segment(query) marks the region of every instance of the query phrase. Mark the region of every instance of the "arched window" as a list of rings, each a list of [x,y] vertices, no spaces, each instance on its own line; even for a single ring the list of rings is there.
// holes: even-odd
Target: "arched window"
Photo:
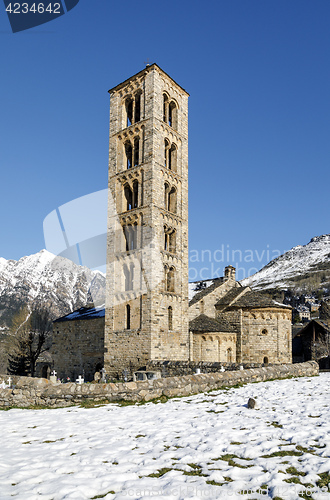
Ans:
[[[175,269],[174,267],[170,267],[167,272],[166,287],[166,291],[174,293],[175,289]]]
[[[139,138],[135,138],[134,141],[134,166],[140,165],[139,164]]]
[[[204,300],[201,300],[200,303],[200,314],[204,314]]]
[[[168,168],[173,171],[176,172],[177,168],[177,148],[175,144],[172,144],[169,150],[168,155]]]
[[[128,169],[132,168],[133,164],[133,151],[131,143],[129,141],[125,143],[125,148],[126,164],[126,168]]]
[[[126,113],[126,126],[129,127],[133,122],[133,101],[131,97],[127,98],[125,103]]]
[[[128,331],[131,327],[131,309],[129,304],[127,304],[126,307],[126,328]]]
[[[269,357],[264,357],[263,362],[263,364],[267,365],[269,363],[268,358]]]
[[[168,211],[173,212],[171,213],[176,213],[177,209],[177,192],[175,188],[173,186],[168,195]]]
[[[137,247],[137,229],[138,227],[136,222],[134,225],[130,225],[124,226],[123,231],[124,229],[125,243],[126,251],[131,251],[136,249]]]
[[[133,187],[132,202],[133,208],[137,208],[138,206],[138,197],[139,185],[138,181],[134,181],[133,183]]]
[[[263,329],[261,333],[263,335],[267,335],[268,332],[267,329]]]
[[[168,121],[168,96],[165,94],[163,94],[163,120],[166,124]]]
[[[176,231],[174,230],[169,233],[169,246],[168,251],[172,253],[175,253],[176,251]]]
[[[229,348],[227,350],[227,362],[232,362],[232,350],[233,349]]]
[[[168,328],[169,330],[173,330],[173,313],[172,306],[169,306],[168,309]]]
[[[125,185],[124,190],[124,194],[126,202],[126,211],[131,210],[133,207],[133,196],[132,191],[129,185]]]
[[[168,251],[169,247],[169,234],[168,234],[166,226],[164,226],[164,250],[167,251]]]
[[[134,101],[135,99],[135,112],[134,121],[135,123],[141,120],[141,92],[138,92],[135,96]]]
[[[169,104],[168,108],[168,123],[172,128],[177,129],[177,107],[175,102],[173,101],[172,100]]]
[[[126,265],[124,265],[123,268],[125,280],[125,291],[129,291],[132,290],[133,286],[132,287],[133,283],[131,277],[131,269]]]
[[[169,208],[169,194],[170,188],[168,184],[166,182],[164,185],[164,206],[167,211]]]
[[[169,156],[170,144],[168,140],[166,138],[164,141],[164,164],[165,168],[169,168]]]

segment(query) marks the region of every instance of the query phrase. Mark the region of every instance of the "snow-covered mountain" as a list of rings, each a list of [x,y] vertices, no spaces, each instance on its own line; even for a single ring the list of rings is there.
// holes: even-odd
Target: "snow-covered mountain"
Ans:
[[[22,305],[37,302],[47,305],[50,309],[54,318],[68,313],[92,301],[98,304],[104,303],[105,291],[105,276],[97,271],[92,271],[86,267],[80,266],[67,259],[56,256],[45,250],[43,250],[36,254],[24,257],[17,261],[0,258],[0,327],[6,326],[14,314]]]
[[[324,235],[312,238],[310,242],[304,246],[299,245],[273,260],[269,263],[257,273],[241,281],[244,287],[248,285],[254,288],[262,289],[277,288],[281,289],[292,288],[298,289],[325,287],[329,288],[330,276],[330,234]]]

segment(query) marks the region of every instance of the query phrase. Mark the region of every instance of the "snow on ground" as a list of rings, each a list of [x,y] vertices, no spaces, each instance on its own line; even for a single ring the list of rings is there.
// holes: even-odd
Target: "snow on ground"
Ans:
[[[317,377],[249,384],[235,389],[221,390],[189,397],[172,399],[165,403],[124,406],[112,404],[90,409],[77,407],[47,410],[25,410],[15,409],[0,412],[0,422],[2,438],[0,466],[0,499],[48,500],[105,498],[110,499],[228,499],[233,498],[250,499],[265,498],[300,499],[299,491],[305,492],[303,498],[330,499],[329,471],[330,467],[330,374],[325,373]],[[255,397],[259,409],[248,409],[246,404],[249,397]]]

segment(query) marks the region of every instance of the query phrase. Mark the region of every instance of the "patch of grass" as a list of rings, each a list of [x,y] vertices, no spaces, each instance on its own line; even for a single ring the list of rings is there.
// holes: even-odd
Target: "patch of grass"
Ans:
[[[136,438],[147,437],[145,435],[139,434],[134,437]]]
[[[283,481],[288,483],[301,484],[302,484],[298,477],[297,476],[293,476],[295,477],[292,477],[288,479],[284,479]]]
[[[241,465],[235,462],[234,459],[247,460],[253,460],[249,458],[243,458],[236,456],[238,455],[230,454],[225,454],[220,457],[212,459],[212,460],[217,461],[222,460],[227,462],[229,466],[241,468],[249,468],[254,466],[252,465]]]
[[[213,410],[207,410],[208,413],[212,413],[219,414],[224,412],[226,410],[221,410],[217,411]]]
[[[175,469],[171,468],[162,468],[157,471],[158,472],[152,473],[145,477],[147,477],[158,478],[163,476],[164,475],[168,472]]]
[[[273,422],[270,424],[276,428],[283,428],[283,425],[282,425],[277,422]]]
[[[299,471],[295,468],[295,467],[291,466],[287,468],[286,471],[288,474],[298,476],[306,476],[307,474],[307,473]]]
[[[306,448],[300,445],[296,445],[296,449],[299,451],[306,453],[312,453],[311,449]]]
[[[313,418],[320,418],[320,415],[308,415],[308,417]]]
[[[60,438],[56,440],[47,440],[42,442],[42,444],[46,443],[46,444],[58,442],[56,441],[62,441],[66,438]]]
[[[233,482],[233,479],[229,477],[224,476],[225,481],[228,482]]]
[[[231,442],[230,445],[240,445],[244,443],[238,442]]]
[[[317,481],[316,484],[319,488],[326,487],[328,487],[328,485],[330,482],[330,471],[326,472],[320,473],[318,475],[320,478],[321,479]]]
[[[209,475],[201,473],[201,469],[194,469],[191,471],[183,471],[183,475],[190,476],[195,476],[206,477]]]
[[[106,493],[101,495],[97,495],[91,498],[93,499],[90,500],[94,500],[106,497],[109,494],[114,494],[116,493],[112,490],[111,490]]]
[[[261,458],[271,458],[276,457],[293,456],[300,456],[304,453],[298,451],[292,450],[287,451],[283,450],[270,454],[261,456]]]
[[[206,484],[214,485],[216,486],[220,486],[220,487],[224,485],[225,484],[227,483],[220,483],[213,480],[208,480],[210,481],[206,481]]]

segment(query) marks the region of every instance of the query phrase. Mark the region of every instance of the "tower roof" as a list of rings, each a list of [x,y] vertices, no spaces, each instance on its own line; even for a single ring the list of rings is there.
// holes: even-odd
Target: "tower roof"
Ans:
[[[156,68],[157,68],[159,72],[163,73],[165,75],[177,86],[184,92],[189,96],[189,93],[182,87],[171,77],[164,71],[155,63],[154,63],[150,65],[145,67],[145,68],[114,87],[107,92],[111,93],[119,89],[129,83],[129,81],[143,74],[144,73],[149,72]]]

